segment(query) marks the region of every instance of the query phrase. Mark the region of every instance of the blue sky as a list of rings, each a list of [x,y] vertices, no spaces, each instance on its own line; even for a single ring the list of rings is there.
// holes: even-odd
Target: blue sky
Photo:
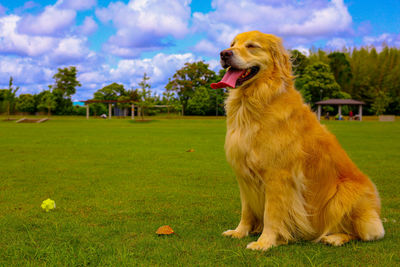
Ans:
[[[58,68],[74,65],[78,68],[78,80],[82,83],[73,99],[78,100],[90,99],[95,91],[112,82],[122,83],[127,88],[136,88],[145,71],[150,77],[153,90],[160,93],[171,76],[187,62],[205,60],[214,71],[219,69],[218,52],[227,46],[236,34],[244,31],[256,30],[281,36],[287,49],[298,49],[306,53],[309,48],[315,47],[338,51],[344,47],[356,47],[374,45],[379,49],[383,43],[400,48],[400,0],[373,1],[369,0],[194,0],[132,0],[116,1],[94,0],[46,0],[42,1],[0,0],[0,88],[7,88],[9,77],[13,76],[15,85],[22,87],[19,93],[37,93],[48,88],[54,81],[52,77]]]

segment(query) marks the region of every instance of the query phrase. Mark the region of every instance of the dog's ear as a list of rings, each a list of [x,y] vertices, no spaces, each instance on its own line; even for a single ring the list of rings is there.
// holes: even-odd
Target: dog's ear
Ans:
[[[292,79],[292,68],[290,58],[285,48],[284,48],[280,39],[277,40],[279,41],[274,42],[271,46],[271,52],[274,63],[275,66],[284,78]]]

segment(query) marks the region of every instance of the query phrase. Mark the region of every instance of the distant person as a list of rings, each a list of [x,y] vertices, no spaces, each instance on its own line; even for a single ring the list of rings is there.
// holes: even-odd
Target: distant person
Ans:
[[[329,114],[329,112],[326,112],[325,119],[328,120],[330,119]]]
[[[349,115],[349,120],[353,120],[353,115],[354,115],[352,111],[353,110],[350,110]]]
[[[342,114],[341,116],[339,113],[335,116],[335,120],[343,120]]]

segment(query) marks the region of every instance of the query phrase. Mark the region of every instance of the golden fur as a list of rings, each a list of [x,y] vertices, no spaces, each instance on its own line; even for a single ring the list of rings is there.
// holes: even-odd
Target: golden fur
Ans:
[[[241,238],[252,232],[262,232],[258,240],[249,244],[246,248],[263,250],[298,239],[318,241],[333,245],[340,245],[353,239],[370,240],[380,239],[385,235],[380,216],[380,200],[375,186],[354,164],[332,134],[319,123],[315,115],[303,101],[301,95],[294,88],[290,61],[280,39],[274,36],[255,31],[238,34],[228,50],[234,52],[229,65],[240,70],[255,66],[260,67],[259,73],[236,89],[231,89],[226,103],[227,117],[227,130],[225,146],[227,159],[236,173],[240,190],[242,210],[240,223],[235,230],[224,231],[223,235]]]

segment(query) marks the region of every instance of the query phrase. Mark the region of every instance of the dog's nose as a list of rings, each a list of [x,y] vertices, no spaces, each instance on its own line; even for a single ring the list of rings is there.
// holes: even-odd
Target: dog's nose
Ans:
[[[226,49],[226,50],[221,51],[220,55],[221,59],[228,59],[228,58],[233,56],[233,51],[229,50]]]

